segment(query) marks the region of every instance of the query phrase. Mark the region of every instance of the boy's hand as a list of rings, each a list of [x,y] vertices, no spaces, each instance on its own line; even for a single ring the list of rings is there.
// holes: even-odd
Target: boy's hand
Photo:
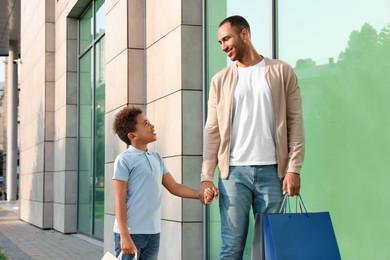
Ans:
[[[124,254],[135,254],[137,251],[137,249],[133,241],[130,236],[125,236],[121,237],[121,249]]]
[[[204,194],[204,204],[208,205],[211,204],[214,197],[217,199],[218,197],[218,190],[214,185],[213,187],[209,187],[205,189]]]

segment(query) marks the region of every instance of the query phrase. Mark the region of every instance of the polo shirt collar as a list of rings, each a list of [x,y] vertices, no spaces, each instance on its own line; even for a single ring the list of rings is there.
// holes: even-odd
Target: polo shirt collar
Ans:
[[[144,151],[137,148],[131,145],[130,145],[128,149],[129,152],[141,154],[147,153],[149,156],[151,153],[149,149],[145,152]]]

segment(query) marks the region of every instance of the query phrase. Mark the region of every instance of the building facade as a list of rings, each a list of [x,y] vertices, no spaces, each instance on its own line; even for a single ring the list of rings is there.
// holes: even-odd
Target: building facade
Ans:
[[[54,229],[64,233],[79,233],[104,241],[105,250],[113,250],[114,205],[112,179],[114,158],[127,147],[112,133],[112,121],[117,111],[127,105],[140,106],[157,129],[158,139],[150,148],[161,153],[167,166],[177,181],[195,188],[199,187],[202,140],[202,1],[164,1],[102,1],[84,1],[60,0],[54,1],[21,1],[21,48],[22,66],[20,102],[21,123],[20,148],[21,160],[20,199],[21,219],[44,229]],[[162,213],[161,260],[173,255],[177,258],[198,259],[202,257],[202,240],[203,210],[200,202],[175,197],[164,191]]]
[[[390,96],[390,84],[388,80],[390,47],[390,1],[384,0],[366,2],[344,1],[303,1],[250,0],[246,1],[226,0],[58,0],[34,1],[20,0],[19,85],[19,144],[20,162],[19,195],[21,219],[43,229],[54,229],[63,233],[79,233],[103,242],[105,251],[114,249],[112,226],[115,220],[112,177],[114,158],[127,147],[112,133],[112,123],[116,112],[127,105],[140,106],[155,126],[159,139],[148,148],[162,153],[164,161],[177,181],[195,188],[199,186],[202,157],[202,132],[205,119],[208,85],[212,76],[229,63],[218,44],[216,35],[219,22],[229,15],[240,14],[247,18],[251,26],[251,37],[258,51],[265,56],[283,59],[292,65],[300,81],[307,145],[307,153],[302,173],[302,195],[310,211],[330,211],[343,259],[390,259],[387,243],[390,239],[390,227],[386,218],[390,213],[386,197],[386,186],[390,179],[386,165],[390,152],[390,117],[386,107]],[[221,242],[218,202],[206,208],[197,201],[174,197],[164,190],[162,198],[162,225],[160,259],[217,259]],[[244,259],[250,259],[252,231],[250,227]]]

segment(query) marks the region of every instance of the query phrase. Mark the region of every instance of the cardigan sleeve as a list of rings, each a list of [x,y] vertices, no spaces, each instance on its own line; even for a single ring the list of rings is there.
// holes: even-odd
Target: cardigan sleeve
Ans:
[[[217,108],[217,98],[216,81],[215,77],[211,80],[211,85],[209,94],[208,105],[207,118],[204,131],[203,155],[203,159],[201,175],[201,181],[212,181],[217,164],[218,160],[218,151],[220,144],[221,139],[219,129],[218,123]]]
[[[288,158],[287,172],[291,172],[300,173],[301,168],[304,160],[305,144],[302,107],[302,101],[299,87],[297,78],[290,65],[287,65],[286,73],[287,82],[286,80],[287,88],[286,103],[287,131],[288,149],[289,153]]]

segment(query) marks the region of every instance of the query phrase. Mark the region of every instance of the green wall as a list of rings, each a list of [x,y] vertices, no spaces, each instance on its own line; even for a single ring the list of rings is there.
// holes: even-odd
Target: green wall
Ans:
[[[319,65],[309,64],[298,65],[295,69],[301,84],[307,144],[306,156],[302,178],[303,194],[311,211],[330,211],[333,221],[343,259],[390,259],[390,222],[388,221],[390,212],[389,203],[386,197],[386,187],[390,180],[386,163],[390,155],[390,115],[387,109],[390,98],[389,66],[390,46],[390,37],[389,30],[378,33],[368,24],[364,24],[360,30],[352,33],[345,51],[340,53],[338,62]]]
[[[385,0],[377,0],[367,3],[348,0],[341,2],[334,0],[311,3],[309,0],[289,1],[278,1],[278,57],[292,64],[299,79],[303,101],[303,108],[306,139],[306,155],[302,175],[302,195],[309,211],[330,211],[340,249],[343,259],[390,259],[390,224],[389,220],[390,209],[386,191],[390,178],[386,163],[390,158],[390,114],[387,109],[390,98],[390,31],[389,2]],[[207,84],[218,70],[226,66],[228,62],[217,41],[217,29],[219,22],[229,15],[236,14],[251,17],[257,12],[256,8],[242,10],[234,5],[234,1],[210,0],[206,2]],[[219,210],[217,200],[209,208],[208,218],[209,227],[208,231],[209,259],[218,259],[220,244]],[[253,42],[262,55],[269,56],[266,49],[259,46],[269,45],[267,37],[254,37],[253,34],[264,35],[266,21],[251,22],[252,38],[260,39],[260,42]],[[250,248],[252,229],[250,232],[244,259],[250,259]],[[263,27],[261,31],[256,32],[256,27]],[[258,1],[265,5],[267,1]]]

